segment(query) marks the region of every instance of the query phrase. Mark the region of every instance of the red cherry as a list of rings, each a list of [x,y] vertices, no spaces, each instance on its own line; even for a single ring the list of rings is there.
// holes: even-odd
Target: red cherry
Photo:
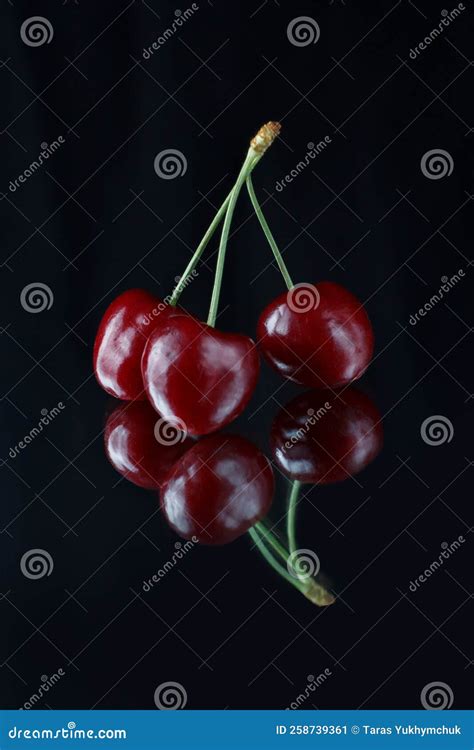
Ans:
[[[199,542],[209,545],[218,545],[230,542],[243,534],[268,513],[273,499],[274,485],[273,471],[267,458],[250,441],[238,436],[214,435],[203,439],[186,452],[177,463],[163,486],[161,505],[167,521],[176,532],[185,539],[197,538]]]
[[[259,359],[255,343],[249,338],[241,335],[221,332],[187,315],[177,315],[160,321],[148,340],[143,356],[142,365],[143,380],[150,400],[155,409],[169,422],[184,423],[188,432],[193,435],[204,435],[219,429],[233,420],[242,412],[250,399],[258,379]]]
[[[327,391],[311,391],[299,395],[281,409],[274,421],[271,432],[271,450],[277,464],[288,476],[301,482],[325,484],[341,481],[361,471],[379,454],[383,443],[383,431],[379,412],[368,396],[354,388],[350,388],[337,395],[329,395]]]
[[[106,423],[104,435],[106,455],[115,469],[128,480],[140,487],[148,489],[156,489],[160,488],[177,460],[194,444],[192,440],[163,421],[146,401],[137,401],[119,405],[109,416]]]
[[[168,307],[154,296],[142,289],[131,289],[118,296],[107,309],[99,326],[94,345],[93,361],[96,378],[100,386],[114,397],[124,400],[142,399],[146,398],[141,375],[141,359],[146,342],[154,323]]]
[[[306,284],[297,285],[271,302],[262,312],[258,324],[258,338],[261,349],[268,363],[283,376],[304,385],[321,388],[342,386],[359,378],[369,365],[373,352],[374,341],[372,327],[366,312],[357,298],[340,285],[330,282],[321,282],[316,285]]]

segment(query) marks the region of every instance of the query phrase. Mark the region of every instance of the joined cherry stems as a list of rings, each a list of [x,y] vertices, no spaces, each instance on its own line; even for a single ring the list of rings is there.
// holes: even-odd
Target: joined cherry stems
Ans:
[[[288,550],[264,522],[258,522],[249,531],[250,536],[265,559],[278,574],[298,590],[313,603],[319,606],[327,606],[335,602],[335,596],[317,580],[299,567],[298,554],[296,539],[296,508],[300,499],[301,482],[295,480],[292,484],[288,502],[287,515],[287,526]]]
[[[269,122],[262,126],[251,142],[245,159],[236,181],[233,187],[218,210],[215,216],[186,267],[184,272],[174,289],[170,297],[169,303],[172,307],[176,305],[186,285],[186,280],[195,268],[205,249],[220,223],[224,219],[216,267],[216,271],[208,318],[208,325],[214,326],[217,312],[221,287],[227,246],[233,214],[242,187],[253,170],[280,132],[280,124],[273,122]]]

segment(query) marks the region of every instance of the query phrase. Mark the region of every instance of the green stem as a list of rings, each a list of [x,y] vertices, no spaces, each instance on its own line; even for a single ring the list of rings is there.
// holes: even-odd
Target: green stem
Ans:
[[[290,553],[294,553],[297,549],[295,528],[296,524],[296,506],[298,502],[301,486],[301,482],[295,480],[292,484],[288,505],[287,520],[287,533]]]
[[[288,558],[289,554],[283,545],[279,542],[277,538],[269,528],[262,522],[257,522],[253,528],[257,530],[263,538],[265,542],[271,546],[282,559],[286,565]]]
[[[240,171],[230,197],[225,216],[219,247],[214,284],[207,322],[208,325],[213,327],[216,320],[222,282],[226,251],[232,219],[239,194],[244,183],[252,170],[261,158],[261,154],[257,154],[251,149],[250,149]]]
[[[294,285],[280,251],[264,215],[255,193],[250,173],[246,180],[247,189],[254,209],[263,231],[271,248],[276,261],[284,279],[288,289],[291,289]]]
[[[319,606],[327,606],[331,604],[335,601],[334,596],[319,583],[312,578],[302,580],[289,574],[288,569],[283,566],[275,557],[265,544],[264,542],[270,543],[282,555],[285,562],[287,561],[289,554],[277,541],[277,547],[275,546],[276,538],[260,521],[249,530],[249,534],[262,555],[270,565],[281,577],[292,585],[301,593],[313,603]]]
[[[195,268],[205,248],[214,234],[224,215],[232,195],[233,190],[231,190],[224,201],[210,225],[189,262],[180,280],[175,287],[170,297],[169,305],[174,306],[176,305],[182,292],[185,287],[187,279]]]
[[[217,227],[225,215],[224,224],[219,249],[219,253],[215,279],[209,315],[209,325],[214,325],[216,318],[223,272],[226,248],[232,217],[237,199],[244,182],[269,147],[278,135],[281,128],[280,124],[276,122],[266,122],[251,141],[249,150],[236,182],[215,216],[208,229],[191,258],[180,280],[167,300],[171,306],[175,306],[186,285],[187,280],[197,264],[203,252],[213,235]]]
[[[273,569],[287,581],[298,588],[302,592],[302,588],[296,580],[290,576],[286,568],[281,565],[267,548],[263,542],[256,529],[253,527],[249,529],[249,534],[257,547],[263,556]]]
[[[292,484],[288,502],[287,517],[287,531],[289,550],[290,555],[295,555],[292,568],[299,578],[298,568],[296,534],[296,509],[299,499],[302,484],[300,481],[294,480]],[[327,606],[335,602],[335,596],[323,586],[320,582],[313,578],[307,579],[305,575],[298,579],[305,588],[303,592],[308,599],[318,606]]]

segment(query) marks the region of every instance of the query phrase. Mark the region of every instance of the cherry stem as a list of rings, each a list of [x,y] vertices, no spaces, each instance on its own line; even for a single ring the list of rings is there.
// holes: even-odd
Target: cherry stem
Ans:
[[[264,215],[255,193],[252,180],[250,173],[246,180],[247,188],[252,205],[265,235],[272,250],[274,256],[288,289],[291,289],[294,285],[284,260]]]
[[[176,285],[171,295],[169,302],[170,307],[176,305],[186,285],[186,281],[193,271],[199,261],[202,254],[223,218],[232,195],[232,189],[222,204],[190,260],[180,280]]]
[[[250,536],[261,553],[266,560],[276,572],[277,572],[287,581],[296,587],[300,591],[303,593],[302,588],[299,584],[275,558],[265,545],[263,541],[255,527],[252,527],[249,531]]]
[[[292,484],[291,490],[288,503],[287,522],[287,533],[290,553],[294,553],[297,549],[296,544],[296,534],[295,530],[296,524],[296,506],[298,502],[301,486],[301,482],[295,480]]]
[[[291,575],[288,568],[288,561],[290,554],[278,541],[275,536],[261,521],[248,530],[251,537],[261,554],[274,570],[285,580],[290,583],[301,593],[313,603],[319,606],[326,606],[333,603],[335,600],[334,596],[312,577],[308,578],[301,578],[296,575]],[[265,543],[270,544],[283,559],[286,564],[286,568],[279,562]],[[295,570],[293,565],[290,569]]]
[[[223,273],[226,249],[229,235],[231,222],[238,196],[245,180],[270,146],[278,135],[281,128],[280,124],[275,122],[267,122],[259,130],[252,140],[245,160],[235,184],[216,214],[208,229],[191,258],[184,272],[169,298],[168,305],[176,306],[182,292],[186,286],[189,277],[194,270],[203,252],[224,217],[224,223],[220,244],[215,278],[209,314],[208,324],[213,326],[216,319]]]
[[[289,553],[283,545],[279,541],[269,528],[262,522],[257,522],[253,528],[257,530],[263,538],[264,541],[271,546],[282,559],[286,563],[289,557]]]
[[[233,216],[238,197],[242,187],[251,171],[260,159],[261,155],[257,154],[250,148],[243,164],[231,193],[224,220],[220,241],[214,282],[211,300],[207,322],[207,325],[214,327],[216,321],[221,289],[227,245]]]
[[[320,582],[313,578],[308,579],[306,575],[302,574],[299,570],[298,561],[297,557],[298,553],[296,541],[296,508],[299,500],[302,483],[295,479],[292,484],[288,502],[287,517],[287,532],[290,555],[293,556],[292,563],[292,567],[302,584],[307,584],[307,589],[303,592],[311,601],[319,606],[326,606],[333,603],[336,600],[332,593],[325,588]]]

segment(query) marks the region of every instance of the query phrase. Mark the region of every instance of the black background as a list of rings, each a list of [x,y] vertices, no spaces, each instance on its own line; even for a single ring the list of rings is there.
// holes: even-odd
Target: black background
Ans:
[[[1,30],[2,299],[1,532],[1,706],[17,709],[60,667],[66,674],[37,708],[154,708],[154,688],[166,681],[180,682],[188,694],[187,708],[285,708],[306,686],[308,677],[330,669],[331,675],[303,708],[419,708],[421,688],[433,681],[447,682],[454,695],[454,708],[466,708],[472,668],[468,644],[470,508],[472,500],[472,432],[468,414],[472,375],[470,268],[472,200],[472,4],[414,61],[408,54],[439,22],[442,2],[332,2],[202,2],[192,18],[147,61],[141,54],[172,22],[177,6],[168,2],[3,2]],[[101,431],[109,401],[92,377],[91,356],[94,334],[104,309],[118,293],[136,285],[167,295],[236,175],[251,135],[269,118],[282,121],[282,135],[255,172],[255,184],[295,281],[331,279],[347,286],[365,302],[376,332],[376,357],[362,384],[384,415],[385,451],[362,475],[334,487],[306,488],[298,519],[299,546],[316,550],[340,600],[332,607],[320,611],[278,579],[245,537],[223,549],[194,549],[148,594],[140,588],[172,555],[176,539],[160,517],[155,497],[120,479],[103,455]],[[257,312],[284,288],[245,195],[238,206],[228,257],[218,326],[254,335]],[[265,368],[250,407],[233,427],[267,449],[267,431],[276,412],[298,389]],[[182,302],[205,318],[212,286],[215,242]],[[35,547],[47,550],[55,562],[51,576],[29,581],[19,570],[22,554]],[[47,17],[55,30],[51,43],[32,48],[21,41],[20,25],[33,14]],[[32,315],[19,304],[22,288],[35,281],[49,285],[55,297],[51,309]],[[286,38],[289,21],[305,14],[317,20],[321,33],[318,43],[298,48]],[[184,176],[162,181],[152,168],[157,152],[171,148],[180,150],[188,163]],[[434,414],[450,419],[455,433],[450,443],[430,447],[420,437],[421,422]],[[305,155],[309,144],[329,135],[332,143],[292,184],[279,193],[274,187]],[[450,176],[429,180],[420,169],[421,156],[435,147],[449,152],[455,166]],[[408,585],[461,533],[467,541],[416,594]],[[460,267],[467,276],[415,327],[407,321]],[[8,451],[60,400],[67,408],[14,460]],[[60,134],[66,143],[14,193],[8,185]],[[272,517],[276,523],[282,517],[285,487],[281,477]]]

